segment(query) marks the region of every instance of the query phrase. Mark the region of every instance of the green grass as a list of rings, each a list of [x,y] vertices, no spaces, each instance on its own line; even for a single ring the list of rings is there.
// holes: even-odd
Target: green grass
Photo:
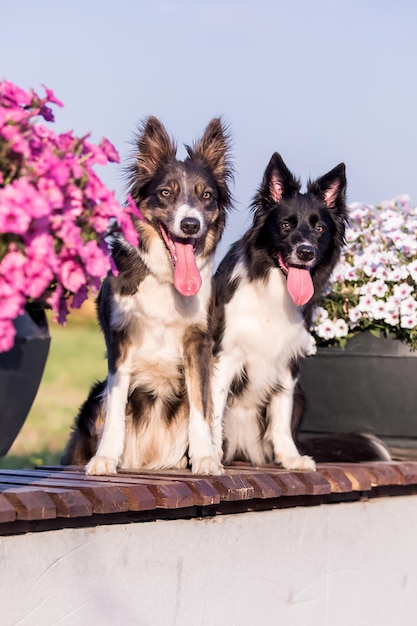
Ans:
[[[51,337],[50,351],[39,391],[26,421],[16,440],[6,456],[0,458],[0,469],[29,467],[35,465],[58,463],[69,434],[72,423],[79,407],[86,398],[90,387],[94,381],[104,378],[107,371],[103,336],[93,315],[71,312],[67,326],[63,327],[51,321],[49,325]]]

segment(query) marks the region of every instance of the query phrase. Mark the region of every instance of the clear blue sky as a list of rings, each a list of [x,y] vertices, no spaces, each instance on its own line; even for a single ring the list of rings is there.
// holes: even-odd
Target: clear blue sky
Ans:
[[[225,235],[221,253],[249,224],[247,208],[272,153],[279,150],[290,169],[304,180],[321,175],[343,160],[347,165],[349,201],[379,202],[407,192],[417,204],[417,2],[411,0],[120,0],[17,0],[1,1],[0,76],[27,88],[46,84],[66,106],[56,112],[56,131],[73,130],[78,135],[91,131],[95,141],[106,135],[125,159],[130,150],[129,142],[138,122],[151,113],[159,117],[181,145],[198,137],[211,117],[222,115],[231,124],[237,175],[234,190],[236,208]],[[123,201],[125,186],[117,165],[99,171],[104,180]]]

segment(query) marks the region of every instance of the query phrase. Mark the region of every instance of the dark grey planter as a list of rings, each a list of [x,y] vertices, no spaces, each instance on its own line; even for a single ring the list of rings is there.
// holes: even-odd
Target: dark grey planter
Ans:
[[[369,333],[360,333],[348,341],[346,348],[319,348],[317,355],[304,360],[301,368],[300,383],[306,396],[306,410],[301,426],[301,431],[317,433],[368,432],[376,434],[386,440],[401,438],[417,443],[417,351],[413,351],[404,343],[388,338],[377,338]]]
[[[45,312],[41,309],[30,309],[16,319],[15,324],[17,333],[14,347],[6,353],[0,353],[0,456],[6,455],[24,423],[37,393],[41,380],[49,351],[50,337]]]

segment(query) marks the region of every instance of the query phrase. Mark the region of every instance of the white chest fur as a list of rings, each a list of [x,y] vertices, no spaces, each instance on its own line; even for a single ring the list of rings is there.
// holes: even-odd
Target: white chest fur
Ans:
[[[137,292],[130,296],[115,295],[115,306],[113,307],[111,324],[114,329],[126,329],[130,342],[132,378],[130,388],[135,387],[138,381],[145,385],[149,377],[149,386],[154,385],[156,380],[160,381],[161,388],[170,381],[171,377],[178,378],[178,366],[183,356],[183,338],[186,331],[191,325],[198,325],[203,328],[207,328],[207,310],[211,292],[211,264],[207,264],[201,269],[202,285],[198,293],[191,297],[181,296],[169,282],[162,283],[151,273],[142,281]]]
[[[285,278],[279,269],[272,269],[266,281],[247,281],[242,265],[236,268],[242,281],[241,285],[225,308],[226,322],[222,349],[222,353],[234,355],[235,369],[243,366],[247,369],[256,371],[259,379],[259,371],[265,371],[266,378],[270,370],[272,377],[280,366],[287,367],[290,360],[304,355],[310,348],[310,335],[305,329],[302,312],[293,302],[287,291]]]

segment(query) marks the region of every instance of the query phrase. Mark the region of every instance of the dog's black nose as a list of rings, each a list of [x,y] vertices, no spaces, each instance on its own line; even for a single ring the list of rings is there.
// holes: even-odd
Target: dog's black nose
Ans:
[[[191,217],[186,217],[181,220],[180,227],[184,234],[189,235],[193,235],[197,233],[199,231],[200,227],[200,222],[197,218]]]
[[[315,251],[313,247],[305,244],[301,244],[297,249],[297,256],[301,261],[305,262],[310,261],[314,258],[315,254]]]

